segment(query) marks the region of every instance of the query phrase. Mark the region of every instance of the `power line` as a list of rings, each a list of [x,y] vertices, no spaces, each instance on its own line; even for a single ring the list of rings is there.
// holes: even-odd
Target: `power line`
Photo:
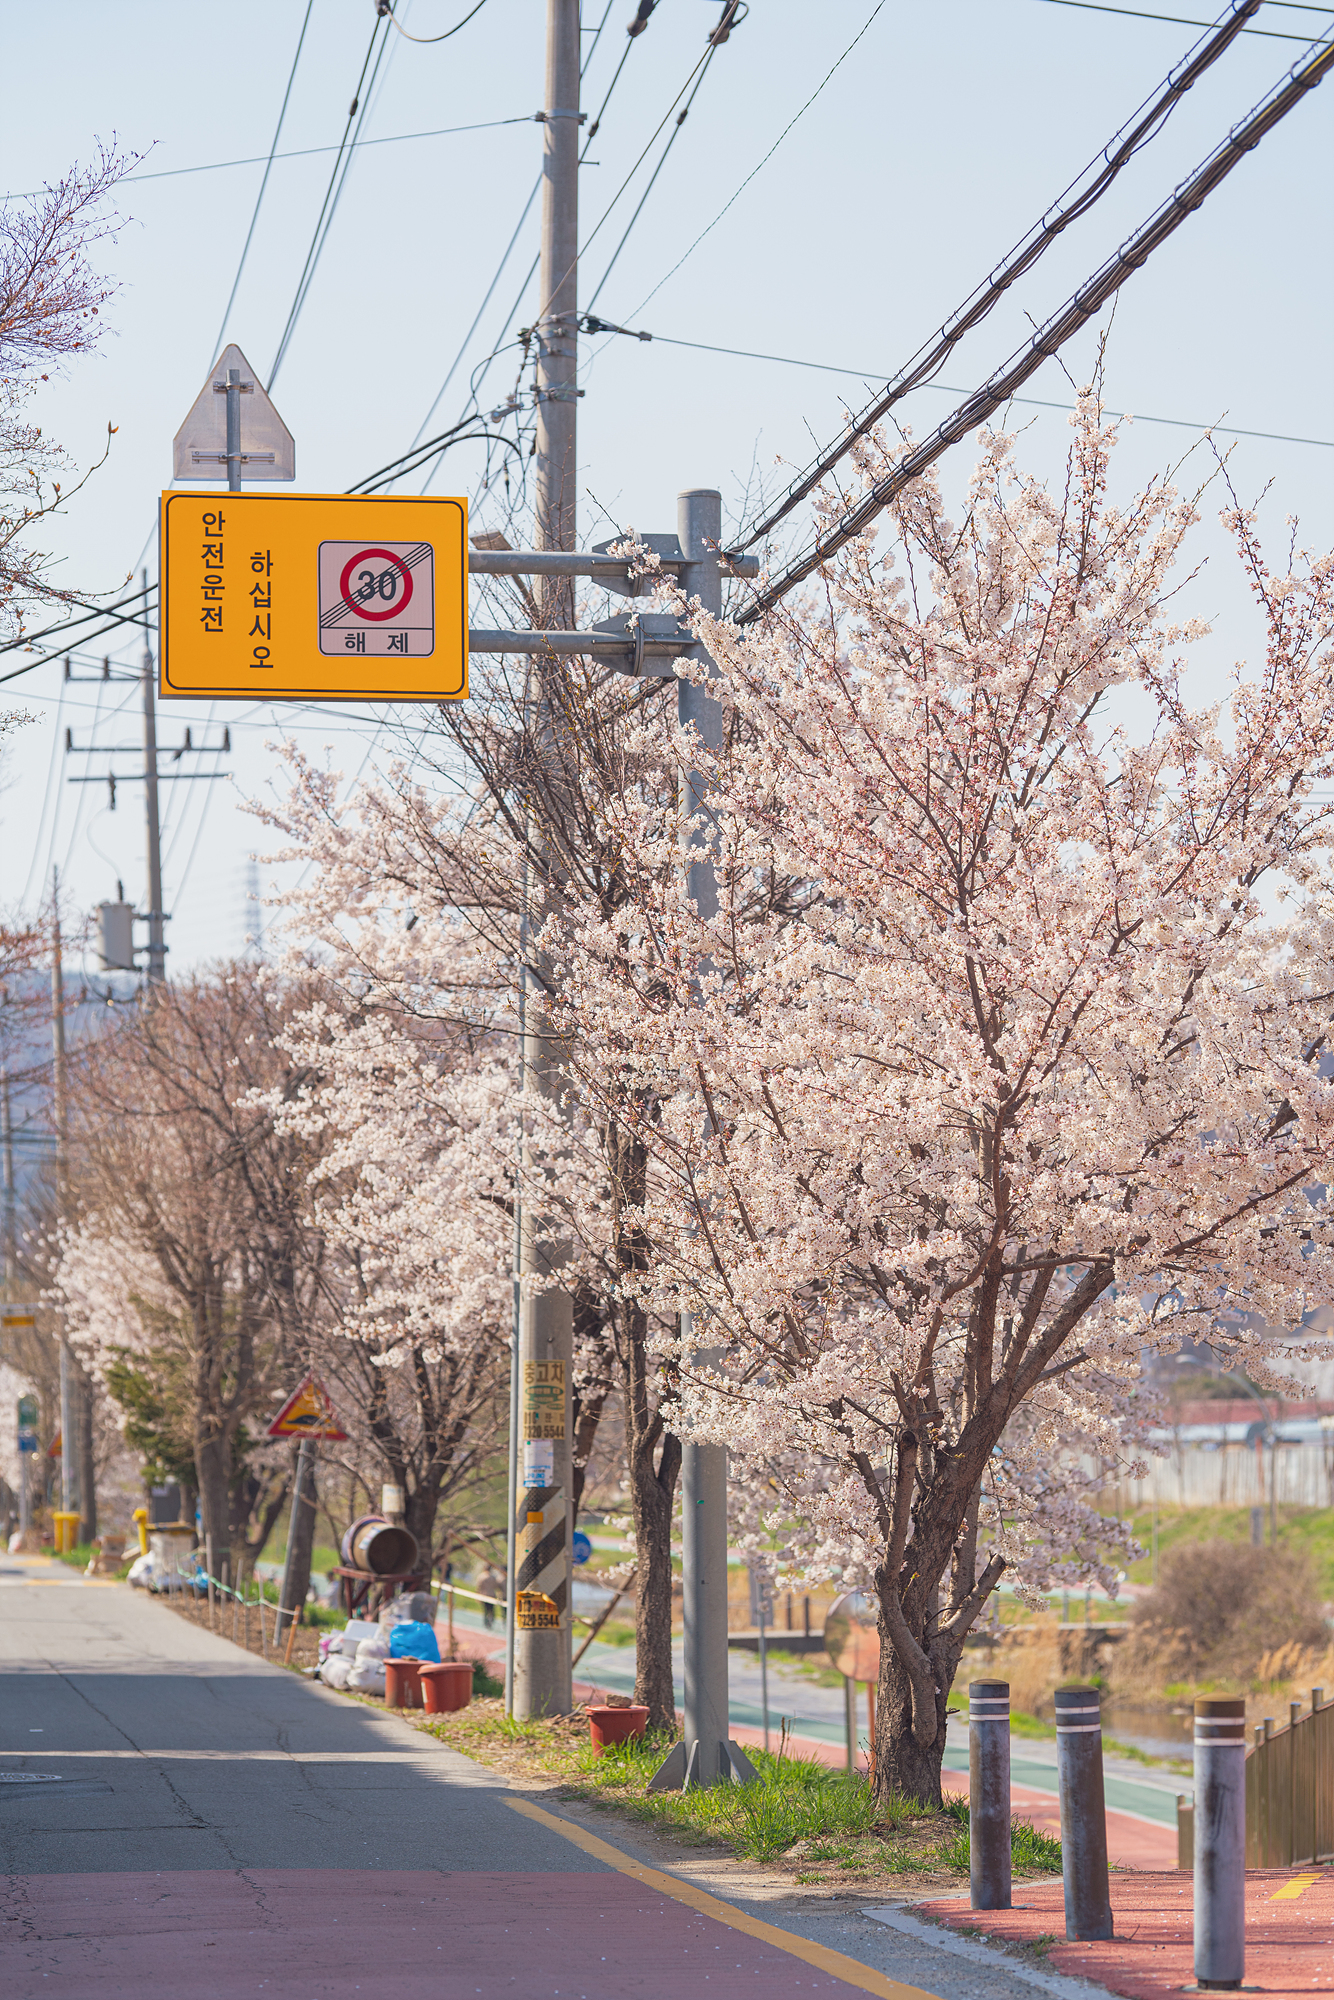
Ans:
[[[1086,11],[1094,11],[1169,24],[1209,28],[1210,23],[1184,17],[1167,16],[1154,12],[1107,4],[1107,0],[1042,0],[1042,4],[1058,4]],[[1245,28],[1240,32],[1272,39],[1283,39],[1305,43],[1309,41],[1309,36],[1259,28]],[[1326,13],[1329,9],[1310,7],[1299,11]],[[1265,4],[1279,4],[1281,0],[1265,0]]]
[[[679,114],[660,157],[627,226],[588,303],[589,311],[593,307],[605,286],[647,202],[703,84],[718,45],[710,44],[708,54],[687,103]]]
[[[1029,272],[1062,233],[1089,212],[1131,160],[1162,127],[1186,92],[1223,55],[1262,0],[1238,0],[1228,15],[1182,57],[1151,96],[1143,101],[1102,149],[945,323],[939,334],[922,347],[848,427],[843,438],[809,465],[756,526],[743,530],[745,548],[765,535],[816,487],[857,436],[882,418],[905,394],[934,377],[966,335],[976,329],[1018,279]]]
[[[728,201],[667,274],[635,308],[631,316],[636,316],[681,267],[707,235],[713,230],[771,158],[871,27],[887,0],[878,0],[871,14],[810,96],[785,127],[763,158],[735,191]]]
[[[1012,398],[1020,386],[1088,321],[1209,196],[1252,149],[1334,68],[1334,43],[1315,44],[1311,59],[1300,63],[1229,134],[1208,158],[1035,335],[1033,341],[969,397],[924,444],[909,452],[890,473],[880,480],[800,557],[747,605],[738,622],[750,623],[855,536],[907,486],[949,449]]]
[[[738,349],[645,332],[629,334],[636,340],[823,372],[856,377],[864,382],[878,379],[882,371],[858,369],[759,351]],[[1274,441],[1334,449],[1334,440],[1330,440],[1227,426],[1217,422],[1204,423],[1141,413],[1104,409],[1106,415],[1141,423],[1159,424],[1228,436]],[[1073,403],[1015,395],[1011,400],[1022,405],[1066,411],[1076,408]],[[955,386],[930,381],[921,387],[953,395],[969,393]],[[586,330],[593,332],[631,332],[596,319]]]
[[[286,115],[313,6],[315,0],[307,0],[306,10],[283,97],[273,139],[230,294],[214,346],[214,353],[220,352],[223,335],[236,298],[268,184],[278,142]]]
[[[265,388],[271,390],[285,355],[324,241],[326,216],[332,222],[332,206],[336,206],[336,185],[340,193],[339,177],[360,105],[362,91],[380,33],[382,16],[376,14],[355,91],[353,95],[341,141],[283,333],[279,342]],[[388,38],[386,34],[381,40],[381,54]]]
[[[46,627],[35,633],[22,635],[0,646],[0,654],[33,645],[52,634],[68,630],[98,618],[106,618],[143,598],[154,586],[146,586],[108,607],[88,607],[83,615]],[[83,604],[87,601],[70,598],[70,602]],[[135,619],[124,622],[140,622]]]
[[[386,0],[381,0],[381,10],[398,32],[408,40],[421,44],[435,44],[448,39],[458,32],[481,11],[487,0],[477,0],[477,4],[453,27],[439,35],[433,36],[422,36],[414,35],[401,26],[394,15],[392,5]]]
[[[463,342],[413,441],[414,448],[430,422],[459,366],[507,264],[541,185],[543,176],[539,173],[513,233],[494,275],[485,297]],[[606,112],[636,38],[628,40],[597,115],[590,126],[581,158],[582,162]],[[534,257],[515,302],[502,325],[497,345],[486,359],[488,365],[502,349],[501,345],[528,289],[538,265],[538,259]],[[611,11],[613,0],[609,1],[595,32],[589,49],[581,64],[581,81],[586,76]],[[474,381],[466,411],[477,402],[477,385]],[[436,468],[434,466],[422,489],[424,493]]]

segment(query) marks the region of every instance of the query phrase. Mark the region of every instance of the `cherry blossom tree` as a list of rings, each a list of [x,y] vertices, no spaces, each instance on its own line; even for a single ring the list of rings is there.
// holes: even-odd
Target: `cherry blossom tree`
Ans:
[[[315,1160],[304,1134],[279,1128],[268,1107],[268,1095],[295,1097],[305,1079],[282,1048],[282,1030],[309,992],[280,988],[261,967],[243,964],[151,994],[78,1049],[72,1062],[71,1177],[77,1212],[65,1223],[54,1286],[66,1302],[69,1337],[99,1381],[110,1382],[117,1364],[129,1366],[171,1410],[173,1432],[193,1453],[204,1525],[220,1564],[230,1550],[237,1565],[258,1554],[281,1506],[288,1473],[278,1448],[260,1446],[255,1433],[296,1381],[328,1308],[328,1247],[307,1212],[306,1189]]]
[[[108,195],[134,162],[102,146],[88,167],[75,167],[34,196],[10,198],[0,209],[0,628],[8,638],[22,634],[25,608],[35,602],[68,597],[50,582],[45,556],[27,539],[38,522],[73,496],[89,474],[68,490],[63,484],[68,460],[59,445],[25,417],[25,408],[38,387],[70,358],[93,350],[104,328],[103,309],[117,287],[94,271],[89,252],[116,233],[120,220],[107,206]]]
[[[699,765],[710,781],[704,829],[718,856],[719,914],[705,922],[682,879],[682,812],[642,785],[604,793],[602,840],[622,858],[620,908],[555,913],[544,936],[574,1089],[623,1123],[650,1161],[636,1221],[650,1250],[621,1283],[662,1326],[686,1309],[723,1358],[711,1367],[660,1335],[658,1361],[678,1371],[682,1426],[726,1445],[750,1486],[751,1527],[779,1561],[872,1588],[881,1614],[876,1787],[939,1803],[947,1699],[968,1630],[1007,1570],[1026,1588],[1072,1572],[1112,1578],[1118,1530],[1099,1516],[1081,1458],[1133,1459],[1144,1418],[1141,1355],[1198,1337],[1262,1370],[1265,1325],[1290,1325],[1331,1286],[1328,1216],[1334,1089],[1320,1071],[1331,1009],[1334,559],[1290,553],[1280,574],[1266,569],[1251,516],[1233,504],[1226,517],[1262,623],[1263,644],[1218,706],[1191,705],[1185,662],[1206,629],[1173,619],[1174,571],[1199,507],[1160,478],[1122,507],[1108,495],[1113,435],[1090,392],[1081,396],[1063,491],[1018,471],[1010,438],[988,434],[959,519],[928,476],[901,496],[887,549],[869,534],[849,547],[813,594],[744,631],[695,615],[717,669],[728,729],[715,757],[647,712],[626,759]],[[879,478],[900,447],[869,441],[858,476]],[[757,891],[777,876],[806,887],[769,913]]]

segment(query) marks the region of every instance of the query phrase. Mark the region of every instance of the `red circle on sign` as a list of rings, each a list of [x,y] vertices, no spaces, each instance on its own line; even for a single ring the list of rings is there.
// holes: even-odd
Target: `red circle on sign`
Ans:
[[[372,548],[359,552],[346,563],[340,577],[340,594],[350,610],[359,617],[372,622],[381,622],[402,614],[410,603],[413,591],[411,572],[401,558],[386,549]],[[369,611],[349,593],[348,585],[350,575],[356,565],[367,561],[372,558],[379,558],[392,565],[398,571],[403,583],[403,598],[382,611]]]

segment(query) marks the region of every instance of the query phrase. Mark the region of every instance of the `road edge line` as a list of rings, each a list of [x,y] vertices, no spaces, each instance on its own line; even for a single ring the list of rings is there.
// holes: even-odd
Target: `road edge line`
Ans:
[[[878,1996],[878,2000],[940,2000],[923,1989],[899,1982],[839,1952],[754,1917],[690,1883],[643,1864],[577,1825],[523,1799],[509,1796],[503,1802],[522,1815],[539,1822],[585,1852],[656,1891],[734,1929],[772,1945],[859,1990]]]

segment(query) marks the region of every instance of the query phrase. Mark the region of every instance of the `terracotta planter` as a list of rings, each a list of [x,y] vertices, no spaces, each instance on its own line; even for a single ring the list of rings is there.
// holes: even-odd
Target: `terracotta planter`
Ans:
[[[422,1708],[423,1700],[420,1678],[422,1662],[412,1658],[403,1657],[385,1660],[386,1685],[385,1690],[386,1707]]]
[[[420,1670],[420,1683],[426,1714],[452,1713],[465,1707],[472,1701],[473,1669],[471,1662],[448,1661],[423,1665]]]
[[[649,1713],[647,1706],[622,1706],[600,1705],[587,1708],[592,1745],[599,1754],[608,1746],[643,1737]]]

